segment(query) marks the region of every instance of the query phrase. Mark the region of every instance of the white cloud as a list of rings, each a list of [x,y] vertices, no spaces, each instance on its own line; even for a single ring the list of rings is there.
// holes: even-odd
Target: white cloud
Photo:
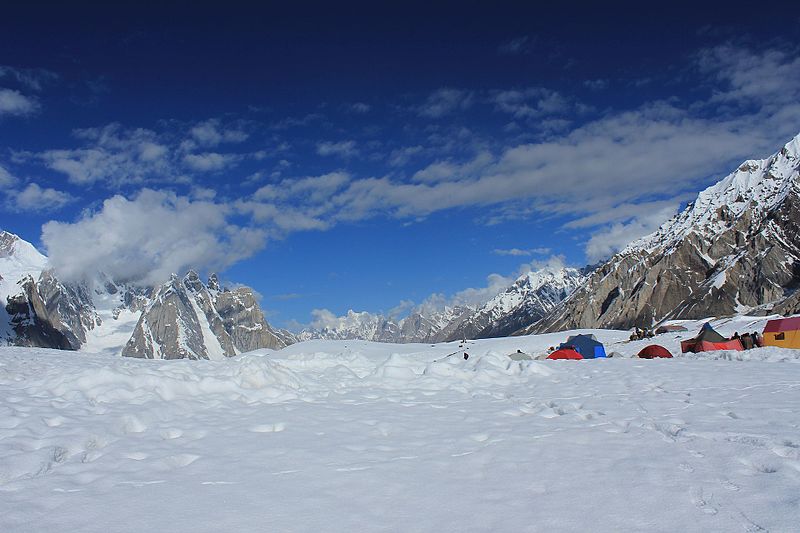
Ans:
[[[551,248],[542,247],[537,248],[527,249],[514,248],[508,249],[494,249],[493,252],[494,254],[504,256],[515,256],[520,257],[547,254],[551,252]]]
[[[605,79],[590,79],[592,80],[587,80],[583,82],[584,86],[591,90],[596,91],[602,90],[608,88],[609,84],[609,80]]]
[[[18,181],[16,177],[11,174],[0,164],[0,187],[9,188],[14,186]]]
[[[319,155],[326,156],[334,155],[347,158],[358,154],[355,141],[347,140],[348,141],[330,142],[327,141],[318,143],[316,150]]]
[[[210,119],[193,126],[190,131],[190,134],[195,141],[204,146],[214,147],[222,143],[239,143],[248,139],[248,134],[240,129],[227,127],[223,127],[218,119]]]
[[[586,256],[589,263],[593,263],[607,258],[619,251],[631,242],[658,229],[663,223],[676,213],[678,205],[674,204],[638,216],[627,222],[616,223],[593,234],[586,245]]]
[[[431,118],[439,118],[459,110],[464,110],[468,108],[472,105],[474,97],[473,92],[464,90],[451,88],[441,88],[428,96],[425,102],[416,108],[417,112],[420,116]]]
[[[186,154],[183,158],[184,163],[193,170],[203,172],[218,171],[227,168],[236,164],[240,161],[240,157],[235,154],[224,154],[213,152],[207,152],[196,154]]]
[[[514,38],[501,44],[498,48],[498,53],[506,55],[513,55],[526,54],[531,51],[532,42],[529,36],[519,36],[521,37]]]
[[[122,184],[139,183],[150,180],[175,180],[177,174],[169,149],[163,143],[155,132],[145,129],[126,130],[118,124],[111,124],[100,128],[79,129],[74,132],[75,137],[85,142],[83,148],[47,150],[36,155],[50,168],[67,175],[70,182],[79,185],[89,185],[100,182],[110,187],[116,187]]]
[[[75,200],[70,194],[50,188],[44,188],[35,183],[30,183],[20,191],[15,191],[9,194],[7,202],[8,207],[15,211],[48,211],[58,209]]]
[[[458,164],[450,161],[438,161],[431,164],[417,172],[412,176],[412,180],[418,182],[431,183],[435,183],[447,181],[459,181],[475,177],[493,162],[493,157],[489,152],[483,151],[476,154],[474,158],[462,164]]]
[[[357,102],[349,105],[349,109],[354,113],[363,114],[368,113],[371,109],[371,105],[361,102]]]
[[[260,151],[242,154],[211,151],[194,152],[200,147],[223,143],[240,142],[245,139],[247,134],[235,129],[223,128],[219,120],[212,119],[194,126],[187,132],[168,126],[159,131],[142,128],[129,129],[115,123],[100,127],[74,130],[73,134],[83,145],[77,148],[48,150],[28,156],[41,161],[49,168],[66,175],[71,183],[79,185],[101,184],[111,189],[117,189],[124,185],[167,183],[173,184],[190,182],[192,173],[211,172],[231,168],[247,158],[263,159],[264,153]]]
[[[0,66],[0,78],[9,78],[14,80],[26,88],[36,91],[41,91],[44,85],[58,79],[58,74],[44,69],[35,69],[19,68],[7,66]]]
[[[573,110],[574,106],[567,98],[555,91],[539,87],[508,90],[494,92],[490,98],[498,110],[508,113],[518,119],[542,117],[548,115],[563,113],[569,110]]]
[[[424,148],[420,145],[415,145],[413,146],[405,147],[392,150],[389,157],[389,164],[392,166],[405,166],[411,159],[424,151]]]
[[[772,49],[758,51],[727,44],[700,51],[698,55],[697,64],[701,72],[711,76],[721,83],[723,87],[715,87],[713,101],[741,104],[755,103],[770,109],[783,105],[796,103],[800,94],[800,56],[794,57],[782,50]]]
[[[17,116],[21,116],[33,114],[39,110],[40,106],[38,102],[35,98],[24,95],[18,91],[10,89],[0,88],[0,116],[6,115]]]
[[[43,226],[42,240],[47,250],[52,265],[65,280],[81,280],[102,271],[118,280],[153,284],[165,282],[171,273],[182,273],[191,268],[202,270],[221,270],[255,253],[264,246],[265,232],[237,226],[227,219],[235,213],[230,206],[206,201],[193,201],[168,192],[145,189],[131,199],[118,195],[106,200],[99,211],[87,213],[75,223],[49,222]]]

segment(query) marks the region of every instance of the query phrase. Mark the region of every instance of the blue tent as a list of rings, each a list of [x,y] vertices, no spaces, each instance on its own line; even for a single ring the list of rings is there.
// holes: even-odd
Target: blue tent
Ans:
[[[570,336],[565,343],[562,343],[559,347],[559,349],[568,347],[572,347],[576,351],[582,355],[585,359],[598,358],[606,358],[606,353],[603,344],[598,341],[594,335],[582,335]]]

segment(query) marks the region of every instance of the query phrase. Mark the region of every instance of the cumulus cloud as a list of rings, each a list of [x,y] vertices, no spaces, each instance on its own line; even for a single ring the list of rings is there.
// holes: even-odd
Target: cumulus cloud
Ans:
[[[196,125],[190,129],[190,135],[196,142],[203,146],[214,147],[222,143],[239,143],[248,139],[248,134],[244,131],[240,129],[222,126],[220,120],[216,119],[210,119]]]
[[[327,141],[318,143],[316,148],[317,154],[324,156],[329,156],[333,155],[347,158],[358,154],[358,152],[355,141],[347,140],[346,141],[332,142]]]
[[[18,211],[49,211],[59,209],[76,199],[68,193],[51,188],[44,188],[35,183],[30,183],[26,187],[19,191],[13,191],[8,196],[7,205],[11,210]]]
[[[131,199],[118,195],[106,200],[98,211],[84,214],[76,223],[49,222],[42,227],[42,239],[52,265],[65,280],[80,280],[90,278],[98,272],[103,272],[117,280],[152,284],[163,283],[171,273],[181,273],[190,268],[202,270],[221,270],[255,253],[264,246],[265,232],[236,225],[228,220],[235,213],[230,206],[206,201],[194,201],[168,192],[145,189]]]
[[[34,97],[24,95],[18,91],[4,88],[0,88],[0,118],[4,115],[15,116],[23,116],[33,114],[41,108],[38,102]]]
[[[195,154],[186,154],[183,159],[184,163],[193,170],[204,172],[217,171],[222,170],[238,163],[240,159],[238,155],[234,154],[224,154],[213,152],[207,152]]]
[[[474,94],[470,91],[452,88],[441,88],[429,95],[425,101],[415,109],[420,116],[431,118],[439,118],[457,111],[467,109],[472,105],[474,98]]]

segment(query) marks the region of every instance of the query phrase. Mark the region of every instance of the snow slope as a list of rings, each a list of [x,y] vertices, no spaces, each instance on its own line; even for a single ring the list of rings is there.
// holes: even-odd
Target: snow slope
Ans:
[[[223,361],[152,361],[19,348],[0,348],[0,531],[11,533],[38,531],[505,531],[798,531],[800,472],[800,350],[754,349],[746,361],[694,356],[652,361],[629,358],[645,343],[625,342],[627,332],[597,331],[600,338],[624,357],[580,362],[511,360],[507,355],[520,350],[534,355],[565,338],[568,333],[456,343],[395,345],[358,341],[310,341],[277,351],[261,350]],[[715,325],[724,331],[762,324],[764,319],[746,317]],[[672,348],[680,335],[657,338]]]

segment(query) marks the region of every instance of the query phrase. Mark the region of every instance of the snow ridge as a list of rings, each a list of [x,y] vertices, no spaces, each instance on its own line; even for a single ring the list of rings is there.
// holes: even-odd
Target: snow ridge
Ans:
[[[778,151],[764,160],[747,160],[726,177],[699,193],[697,199],[680,213],[666,222],[656,231],[629,244],[621,253],[628,254],[643,252],[651,252],[658,247],[667,247],[679,241],[691,233],[696,233],[703,237],[709,238],[723,231],[727,223],[732,219],[738,218],[748,211],[756,218],[762,218],[770,211],[782,203],[791,191],[797,191],[800,166],[800,133]]]

